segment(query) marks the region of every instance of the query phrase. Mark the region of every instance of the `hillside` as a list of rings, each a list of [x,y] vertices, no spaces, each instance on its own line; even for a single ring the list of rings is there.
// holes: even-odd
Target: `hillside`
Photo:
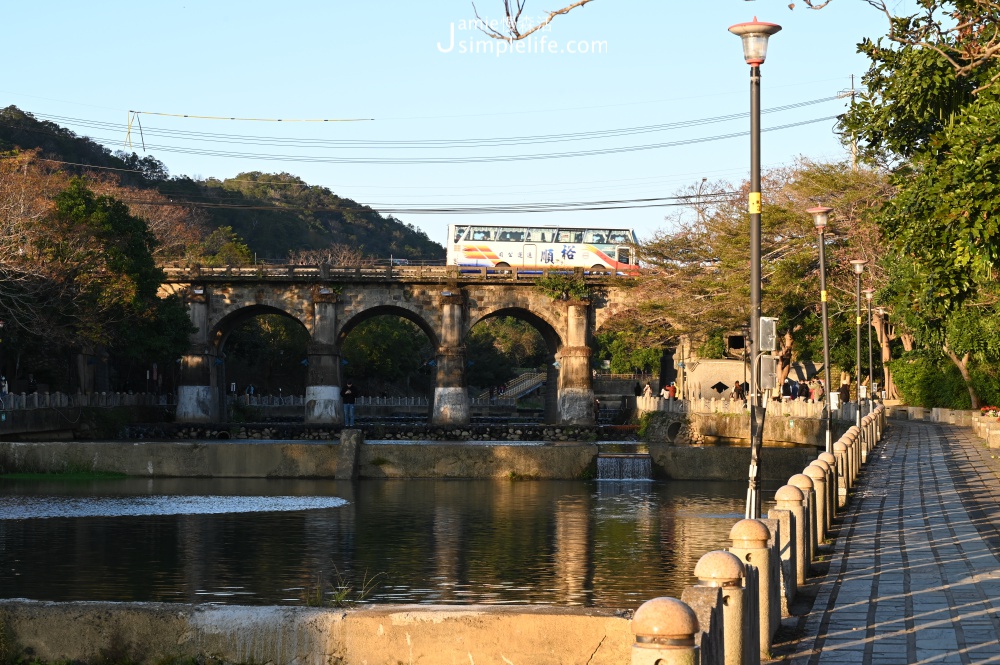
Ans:
[[[197,219],[209,230],[230,226],[260,259],[283,260],[292,251],[322,249],[338,244],[359,248],[366,254],[379,258],[394,256],[417,260],[443,261],[445,252],[443,247],[418,229],[349,199],[339,197],[327,188],[309,185],[296,176],[287,173],[271,174],[254,171],[226,180],[211,178],[194,180],[187,177],[171,178],[165,165],[153,157],[112,151],[94,141],[52,122],[39,120],[13,106],[0,110],[0,151],[37,148],[44,158],[66,163],[60,167],[73,173],[86,173],[89,166],[105,169],[104,174],[114,174],[124,186],[155,191],[169,199],[172,205],[185,206],[198,211]]]

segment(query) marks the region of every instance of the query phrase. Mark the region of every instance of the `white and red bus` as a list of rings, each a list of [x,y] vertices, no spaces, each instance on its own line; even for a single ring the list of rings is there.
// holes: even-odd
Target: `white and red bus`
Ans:
[[[509,268],[513,267],[534,269],[582,267],[591,270],[608,270],[627,273],[637,272],[636,237],[633,230],[601,227],[507,226],[489,225],[449,224],[449,241],[447,247],[447,265],[495,268]]]

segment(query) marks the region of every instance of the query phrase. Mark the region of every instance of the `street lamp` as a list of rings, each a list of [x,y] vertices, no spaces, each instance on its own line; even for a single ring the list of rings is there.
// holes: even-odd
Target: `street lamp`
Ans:
[[[872,304],[875,291],[871,288],[863,290],[867,303],[867,317],[869,357],[868,371],[869,385],[868,389],[869,411],[871,413],[875,392],[875,385],[873,379],[873,356],[872,333]]]
[[[826,418],[825,451],[832,454],[832,391],[830,361],[829,328],[828,319],[828,300],[826,287],[825,246],[825,231],[832,208],[820,206],[808,209],[806,213],[812,214],[819,238],[819,243],[820,278],[824,368],[826,405]]]
[[[861,327],[862,323],[861,310],[861,279],[867,260],[859,259],[850,261],[856,276],[856,369],[857,391],[857,405],[856,424],[860,429],[861,425],[861,399],[860,395],[861,379]]]
[[[750,410],[751,438],[751,458],[746,509],[746,518],[758,519],[761,515],[760,476],[760,458],[765,414],[760,394],[756,360],[759,352],[761,305],[761,188],[760,127],[760,66],[765,60],[769,37],[782,29],[778,24],[758,22],[755,16],[752,22],[737,24],[730,27],[729,31],[742,39],[745,62],[750,66],[751,99],[750,124],[750,189],[748,199],[748,212],[750,216],[751,288],[751,326],[749,344],[751,366],[748,402]]]

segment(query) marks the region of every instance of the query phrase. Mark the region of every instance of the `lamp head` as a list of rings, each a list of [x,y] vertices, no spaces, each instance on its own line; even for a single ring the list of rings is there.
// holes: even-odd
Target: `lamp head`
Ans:
[[[865,298],[870,302],[873,298],[874,293],[874,289],[866,289],[861,292],[865,295]]]
[[[820,206],[808,209],[805,211],[813,216],[815,226],[819,231],[823,231],[827,225],[829,220],[829,214],[832,210],[832,208]]]
[[[850,262],[853,268],[854,273],[857,275],[863,274],[864,268],[868,261],[861,259],[851,260]]]
[[[741,37],[743,43],[744,57],[747,63],[752,66],[759,66],[764,62],[766,55],[768,38],[781,30],[781,26],[773,23],[759,22],[755,16],[753,21],[734,25],[729,28],[730,32]]]

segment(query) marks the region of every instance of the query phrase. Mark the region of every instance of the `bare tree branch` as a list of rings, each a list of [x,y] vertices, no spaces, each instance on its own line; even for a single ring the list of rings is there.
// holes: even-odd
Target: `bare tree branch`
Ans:
[[[594,0],[579,0],[561,9],[547,12],[546,18],[523,33],[518,25],[527,0],[504,0],[505,15],[504,28],[503,32],[492,27],[487,20],[481,18],[474,2],[472,3],[476,17],[479,22],[481,32],[492,38],[511,42],[522,40],[551,23],[556,16],[567,14],[572,10]]]

